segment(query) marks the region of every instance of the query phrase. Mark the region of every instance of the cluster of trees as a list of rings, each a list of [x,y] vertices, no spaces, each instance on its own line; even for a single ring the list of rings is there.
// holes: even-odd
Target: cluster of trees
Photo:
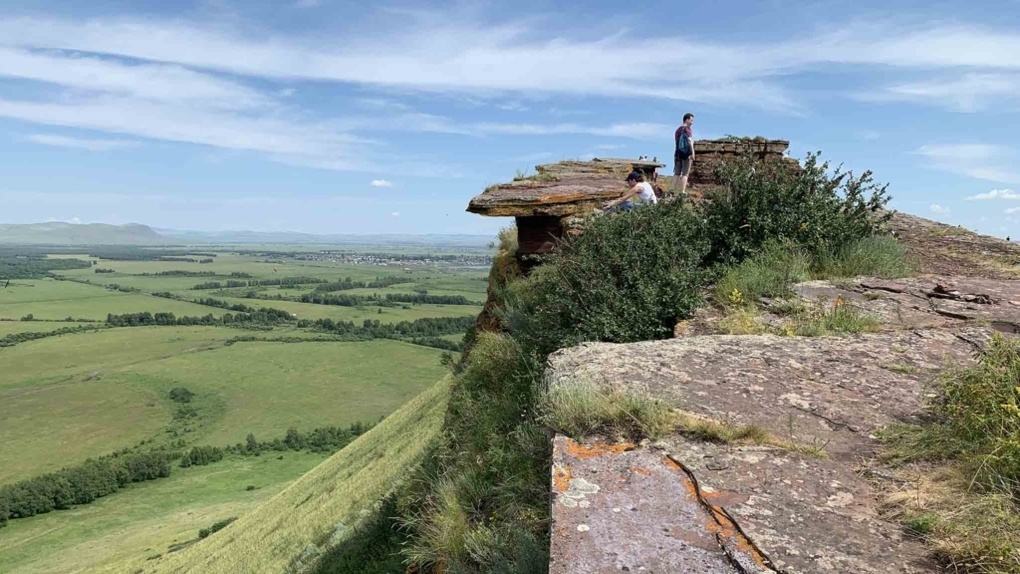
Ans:
[[[351,307],[355,307],[367,305],[392,306],[403,303],[408,304],[435,304],[458,305],[476,305],[480,303],[469,301],[466,297],[459,295],[430,295],[426,293],[402,294],[386,294],[385,297],[327,293],[317,292],[305,293],[296,300],[306,303]]]
[[[410,342],[417,345],[435,348],[447,351],[458,352],[463,351],[463,343],[448,340],[437,337],[419,337],[410,339]]]
[[[49,275],[51,271],[84,268],[88,268],[92,266],[91,262],[78,259],[48,259],[45,254],[36,254],[24,255],[13,253],[7,254],[0,254],[0,280],[19,279],[37,279]]]
[[[106,323],[113,327],[160,326],[190,326],[194,325],[217,326],[242,324],[265,325],[273,325],[294,320],[289,312],[276,309],[266,308],[255,309],[249,307],[250,311],[233,314],[227,313],[220,317],[216,317],[211,314],[199,317],[191,316],[176,317],[173,312],[141,312],[115,315],[108,314]]]
[[[122,453],[89,460],[80,465],[25,480],[0,488],[0,527],[10,519],[28,517],[91,502],[125,487],[129,484],[170,476],[172,454],[163,450],[143,453]]]
[[[103,268],[97,268],[93,271],[98,274],[104,274],[115,273],[115,270],[111,269]]]
[[[323,331],[341,335],[349,335],[367,339],[380,338],[400,339],[407,338],[425,338],[462,333],[474,325],[475,317],[458,317],[423,318],[412,321],[402,321],[397,323],[385,324],[377,320],[365,319],[363,324],[359,326],[350,321],[335,321],[329,318],[312,320],[299,320],[296,326],[304,328],[313,328]]]
[[[104,286],[109,290],[111,290],[128,293],[133,293],[142,292],[139,288],[127,286],[122,286],[118,284],[115,283]]]
[[[114,261],[172,261],[193,262],[197,261],[195,257],[215,258],[217,254],[213,253],[197,252],[186,250],[156,249],[128,246],[116,247],[112,246],[89,253],[89,257]]]
[[[224,449],[212,446],[195,446],[190,450],[181,455],[180,462],[180,467],[185,468],[192,466],[202,466],[222,460],[225,454]]]
[[[174,262],[184,262],[205,264],[215,262],[212,258],[197,259],[189,257],[163,256],[158,259],[159,261]]]
[[[338,282],[326,282],[314,289],[319,292],[330,292],[357,289],[358,288],[384,288],[392,285],[410,282],[406,277],[395,277],[390,277],[376,278],[375,280],[367,282],[361,281],[353,281],[350,277]]]
[[[192,290],[201,290],[231,288],[238,288],[264,286],[297,286],[307,284],[325,283],[327,280],[320,278],[319,277],[287,277],[271,279],[255,279],[246,281],[238,280],[228,280],[224,282],[215,281],[203,282],[192,287]]]
[[[194,277],[215,276],[217,273],[210,271],[198,271],[176,270],[169,270],[153,273],[141,273],[140,276],[164,276],[187,277]]]

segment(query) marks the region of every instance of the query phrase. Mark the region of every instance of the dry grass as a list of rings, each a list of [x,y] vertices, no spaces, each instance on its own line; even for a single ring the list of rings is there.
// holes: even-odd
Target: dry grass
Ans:
[[[675,426],[676,416],[669,406],[662,401],[628,392],[603,390],[588,381],[577,381],[568,386],[559,386],[549,391],[542,400],[543,422],[558,431],[576,438],[581,438],[593,434],[615,435],[614,438],[658,438],[672,431]]]
[[[971,477],[954,467],[943,467],[918,476],[911,481],[911,486],[886,497],[887,517],[902,522],[909,531],[927,541],[950,572],[981,574],[1008,574],[1020,572],[1020,519],[1015,502],[1009,494],[997,492],[974,493]]]
[[[438,434],[449,394],[449,381],[442,381],[406,404],[370,431],[308,473],[278,495],[216,534],[186,549],[156,561],[120,565],[108,572],[179,574],[252,574],[294,571],[293,564],[301,556],[308,565],[326,548],[319,547],[333,535],[362,520],[374,503],[390,492],[420,459]],[[332,536],[332,543],[340,542],[337,536]]]
[[[823,445],[808,445],[780,438],[771,433],[762,427],[755,425],[748,425],[738,426],[722,422],[685,411],[674,411],[676,428],[682,433],[697,439],[722,443],[742,443],[763,446],[769,446],[820,458],[827,458]]]

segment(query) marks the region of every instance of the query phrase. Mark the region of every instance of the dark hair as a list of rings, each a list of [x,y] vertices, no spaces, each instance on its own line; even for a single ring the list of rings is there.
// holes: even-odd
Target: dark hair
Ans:
[[[689,119],[694,117],[695,116],[691,113],[686,113],[685,115],[684,113],[683,120],[681,121],[685,122]]]
[[[633,171],[627,176],[626,180],[627,182],[634,181],[639,181],[637,182],[643,181],[643,176],[637,171]]]

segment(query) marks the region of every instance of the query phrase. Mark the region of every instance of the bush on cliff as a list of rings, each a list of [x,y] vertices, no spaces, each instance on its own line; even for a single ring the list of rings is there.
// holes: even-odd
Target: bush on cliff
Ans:
[[[874,183],[871,171],[865,171],[859,178],[836,167],[831,176],[829,162],[820,162],[817,154],[809,154],[799,172],[780,162],[756,162],[751,158],[743,158],[721,166],[718,175],[727,188],[710,195],[711,200],[702,207],[711,235],[712,249],[708,263],[735,263],[760,250],[770,241],[790,241],[805,248],[814,254],[852,243],[879,233],[891,214],[882,210],[890,199],[885,187]]]
[[[677,201],[592,220],[583,234],[569,240],[526,280],[517,284],[508,300],[511,317],[509,329],[513,335],[542,354],[585,341],[629,342],[670,337],[678,320],[689,315],[702,302],[701,291],[708,277],[703,261],[711,247],[703,218]]]

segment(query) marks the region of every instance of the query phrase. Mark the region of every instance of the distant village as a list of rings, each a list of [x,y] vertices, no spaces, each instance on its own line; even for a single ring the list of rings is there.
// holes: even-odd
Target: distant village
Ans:
[[[483,254],[450,254],[446,255],[426,254],[400,254],[358,253],[346,251],[337,251],[324,250],[313,253],[295,254],[294,259],[310,261],[322,261],[334,263],[402,267],[440,266],[447,267],[488,268],[491,264],[491,255]]]

